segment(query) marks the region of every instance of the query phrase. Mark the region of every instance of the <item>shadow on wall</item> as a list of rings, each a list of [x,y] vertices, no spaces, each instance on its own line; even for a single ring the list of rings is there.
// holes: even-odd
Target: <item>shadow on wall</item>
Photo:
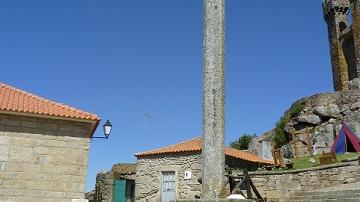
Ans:
[[[14,115],[0,115],[0,128],[2,132],[22,133],[47,135],[54,136],[58,136],[81,137],[85,137],[89,136],[89,132],[92,128],[92,123],[70,121],[62,120],[41,118],[29,117]]]

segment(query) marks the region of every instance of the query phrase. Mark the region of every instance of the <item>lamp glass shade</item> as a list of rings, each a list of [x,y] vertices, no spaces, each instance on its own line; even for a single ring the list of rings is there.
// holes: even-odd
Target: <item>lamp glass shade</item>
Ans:
[[[112,127],[111,123],[108,119],[103,126],[104,134],[106,138],[108,138],[110,134]]]

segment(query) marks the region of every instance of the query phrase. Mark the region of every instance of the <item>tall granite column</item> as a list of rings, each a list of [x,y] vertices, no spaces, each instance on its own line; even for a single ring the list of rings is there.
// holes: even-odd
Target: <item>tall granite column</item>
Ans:
[[[357,74],[356,77],[360,78],[360,1],[358,0],[351,0],[352,4],[352,9],[353,33],[355,49],[356,66],[356,70]]]
[[[202,152],[203,162],[202,187],[202,198],[205,199],[218,198],[219,195],[223,186],[225,160],[224,151],[225,121],[224,114],[224,105],[225,101],[224,90],[224,45],[225,39],[224,35],[225,23],[225,0],[204,0],[204,8],[205,12],[204,21],[204,45],[203,84],[203,148]]]

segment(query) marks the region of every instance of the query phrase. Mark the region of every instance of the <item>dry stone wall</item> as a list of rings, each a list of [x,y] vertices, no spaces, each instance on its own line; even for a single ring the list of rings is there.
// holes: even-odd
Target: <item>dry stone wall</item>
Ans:
[[[138,160],[136,178],[135,193],[136,201],[161,201],[161,188],[162,172],[167,171],[175,171],[177,192],[176,195],[177,199],[194,199],[195,195],[199,195],[201,191],[201,184],[197,181],[201,176],[202,169],[201,160],[201,153],[199,152],[197,153],[189,153],[160,155],[143,157],[139,157]],[[191,179],[184,179],[185,171],[191,171],[192,175]]]
[[[8,115],[0,114],[0,201],[21,202],[19,201],[34,202],[48,201],[68,202],[74,199],[79,199],[84,198],[89,146],[89,138],[83,138],[90,134],[92,128],[90,123],[85,123],[70,121],[55,120]]]
[[[357,182],[360,180],[360,173],[359,160],[353,160],[355,161],[330,165],[307,169],[290,171],[270,171],[254,172],[250,173],[252,179],[255,185],[262,195],[263,196],[268,198],[268,201],[285,201],[296,192],[305,191],[313,191],[325,188]]]
[[[113,172],[109,171],[110,172],[101,172],[97,174],[96,178],[96,182],[94,196],[93,195],[94,199],[92,200],[91,200],[88,198],[90,202],[112,202],[113,200],[113,189],[114,183]]]

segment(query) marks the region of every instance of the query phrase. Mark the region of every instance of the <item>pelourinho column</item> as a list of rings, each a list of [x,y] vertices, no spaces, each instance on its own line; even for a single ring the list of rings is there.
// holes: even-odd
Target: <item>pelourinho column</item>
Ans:
[[[204,8],[205,12],[204,21],[204,45],[203,52],[204,56],[203,77],[203,147],[202,154],[203,162],[202,185],[202,199],[207,199],[218,198],[223,186],[225,160],[224,151],[225,123],[225,115],[224,106],[225,102],[224,81],[225,64],[224,60],[225,24],[225,0],[204,0]]]

